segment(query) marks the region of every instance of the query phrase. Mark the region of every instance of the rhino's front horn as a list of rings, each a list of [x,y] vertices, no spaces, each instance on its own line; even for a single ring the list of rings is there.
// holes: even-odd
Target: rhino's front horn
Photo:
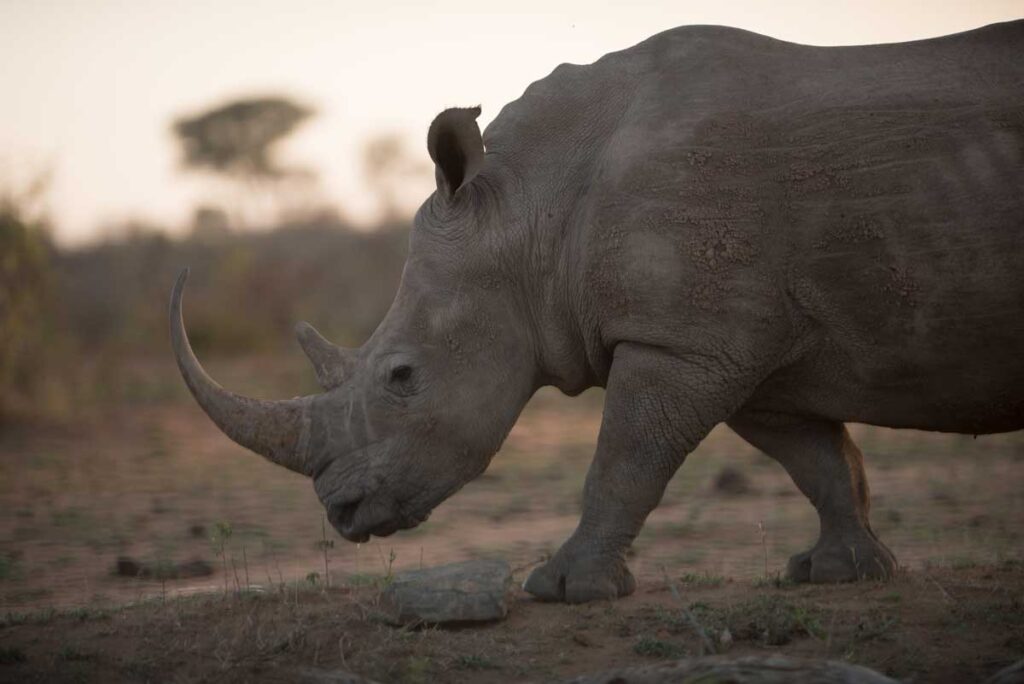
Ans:
[[[189,272],[186,268],[179,276],[172,292],[170,307],[170,331],[173,350],[182,376],[200,406],[220,429],[235,442],[293,471],[312,476],[314,467],[307,455],[307,445],[311,405],[314,397],[302,397],[281,401],[260,400],[238,395],[224,389],[206,373],[193,353],[184,327],[181,304],[183,288]]]
[[[340,385],[349,373],[351,365],[351,352],[333,344],[321,335],[313,326],[306,322],[299,322],[295,330],[299,343],[312,363],[319,383],[324,390],[330,390]]]

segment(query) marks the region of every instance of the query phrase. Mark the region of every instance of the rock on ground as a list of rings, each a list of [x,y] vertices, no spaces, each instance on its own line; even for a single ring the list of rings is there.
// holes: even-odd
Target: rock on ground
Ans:
[[[312,668],[303,668],[293,673],[290,680],[299,684],[378,684],[373,680],[369,679],[345,670],[323,670]]]
[[[985,684],[1024,684],[1024,660],[1021,660],[1001,670],[985,681]]]
[[[174,580],[209,576],[213,574],[213,567],[209,562],[199,559],[178,563],[154,563],[137,560],[126,556],[118,557],[114,570],[114,575],[143,579],[151,579]]]
[[[748,478],[743,472],[732,466],[725,466],[719,472],[714,481],[714,489],[718,492],[728,495],[737,496],[752,493],[752,488]]]
[[[623,668],[569,680],[568,684],[674,684],[678,682],[695,680],[733,684],[897,684],[893,680],[867,668],[834,661],[805,660],[772,655],[732,658],[725,656],[713,656],[683,659],[679,661],[654,665]]]
[[[504,618],[508,611],[507,597],[512,578],[511,567],[503,560],[474,560],[454,564],[403,572],[396,575],[381,596],[380,606],[386,618],[394,624],[435,624],[496,621]]]

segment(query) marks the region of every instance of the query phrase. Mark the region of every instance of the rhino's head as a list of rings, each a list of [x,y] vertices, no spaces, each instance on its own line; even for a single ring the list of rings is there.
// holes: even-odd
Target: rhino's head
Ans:
[[[343,349],[328,342],[307,323],[297,326],[298,339],[314,366],[324,393],[281,401],[259,400],[236,395],[220,387],[202,370],[189,345],[181,315],[181,295],[187,271],[180,276],[172,294],[170,317],[172,343],[181,373],[200,406],[231,439],[278,464],[310,476],[335,528],[350,541],[365,541],[371,534],[382,536],[422,523],[434,507],[484,470],[538,383],[534,348],[520,290],[502,238],[495,178],[488,178],[480,132],[475,122],[479,108],[449,110],[439,115],[430,128],[427,147],[435,163],[438,188],[417,214],[400,289],[384,321],[361,349]]]

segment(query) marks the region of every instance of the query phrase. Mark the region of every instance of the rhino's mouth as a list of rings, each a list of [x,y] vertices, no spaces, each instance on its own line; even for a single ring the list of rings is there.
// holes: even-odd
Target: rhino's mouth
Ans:
[[[418,515],[407,512],[398,504],[387,505],[373,498],[361,498],[349,501],[335,503],[328,506],[328,518],[335,529],[346,539],[352,542],[361,543],[368,541],[371,536],[387,537],[400,530],[414,528],[426,520],[430,514]]]

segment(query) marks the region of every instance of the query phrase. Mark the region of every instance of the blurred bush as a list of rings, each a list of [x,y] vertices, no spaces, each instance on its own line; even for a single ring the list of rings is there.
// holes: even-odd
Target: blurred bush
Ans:
[[[25,410],[32,401],[46,366],[49,348],[46,332],[52,321],[53,305],[51,286],[51,249],[44,220],[30,218],[32,196],[4,193],[0,198],[0,422],[8,421],[13,413]]]
[[[197,352],[231,354],[274,352],[294,344],[293,329],[298,320],[309,320],[340,345],[362,344],[384,316],[396,290],[407,251],[408,227],[402,224],[382,226],[371,232],[357,232],[333,217],[327,216],[281,226],[268,232],[214,232],[201,230],[184,239],[174,240],[152,227],[134,226],[117,239],[56,255],[55,269],[67,327],[77,340],[81,355],[114,354],[122,356],[168,355],[167,305],[171,287],[182,267],[191,267],[184,308],[190,337]]]
[[[288,351],[298,357],[293,330],[299,320],[309,320],[333,341],[346,346],[362,345],[384,317],[396,291],[407,252],[409,223],[394,220],[371,231],[356,231],[330,212],[293,220],[270,230],[237,232],[228,229],[223,217],[208,209],[197,213],[194,231],[182,238],[171,238],[159,227],[136,223],[118,226],[105,241],[77,249],[57,249],[49,239],[44,220],[30,218],[34,213],[26,196],[0,195],[0,423],[76,417],[111,402],[161,401],[186,395],[170,354],[167,316],[170,288],[182,268],[192,268],[184,304],[186,321],[194,347],[204,360]]]

